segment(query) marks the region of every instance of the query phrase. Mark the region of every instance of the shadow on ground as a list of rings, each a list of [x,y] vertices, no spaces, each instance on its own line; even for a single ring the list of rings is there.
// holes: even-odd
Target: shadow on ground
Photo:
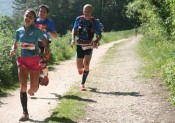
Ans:
[[[145,96],[143,95],[138,92],[103,92],[97,91],[97,88],[89,88],[91,92],[93,92],[101,94],[113,95],[120,96],[137,96],[135,97],[140,96]]]
[[[5,92],[1,91],[3,92],[0,92],[0,99],[1,97],[5,97],[14,96],[12,94]]]
[[[91,99],[85,99],[78,96],[72,95],[66,95],[61,98],[64,99],[62,98],[66,99],[69,99],[81,101],[90,102],[97,102]]]
[[[3,104],[6,104],[1,101],[0,101],[0,108]],[[7,103],[6,103],[7,104]]]
[[[64,117],[51,117],[53,118],[48,118],[44,121],[46,122],[42,122],[45,123],[52,122],[65,123],[78,123],[68,118]]]
[[[40,121],[31,119],[27,120],[34,123],[47,123],[44,121]]]

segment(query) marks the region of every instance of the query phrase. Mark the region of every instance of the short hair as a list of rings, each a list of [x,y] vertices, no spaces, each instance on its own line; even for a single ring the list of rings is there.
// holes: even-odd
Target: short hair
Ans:
[[[41,5],[40,4],[39,9],[44,8],[46,9],[47,13],[49,13],[49,7],[46,5]]]
[[[84,4],[83,10],[84,12],[84,9],[88,7],[92,9],[93,11],[93,8],[91,4],[86,4],[85,6]]]
[[[37,17],[36,12],[32,9],[27,9],[25,12],[26,15],[26,12],[29,12],[33,14],[34,18],[36,18]]]

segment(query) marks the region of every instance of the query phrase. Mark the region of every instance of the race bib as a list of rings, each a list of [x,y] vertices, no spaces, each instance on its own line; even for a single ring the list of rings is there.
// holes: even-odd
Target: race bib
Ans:
[[[80,44],[77,44],[81,46],[83,50],[92,49],[93,49],[93,45]]]
[[[82,49],[85,50],[89,49],[93,49],[93,48],[92,44],[91,46],[82,46]]]
[[[32,43],[22,43],[20,44],[21,48],[22,49],[35,50],[35,45]]]

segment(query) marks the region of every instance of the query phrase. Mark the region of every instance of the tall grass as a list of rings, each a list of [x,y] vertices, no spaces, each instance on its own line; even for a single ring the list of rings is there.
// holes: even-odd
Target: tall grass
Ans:
[[[121,40],[119,39],[127,38],[134,35],[135,33],[133,29],[131,30],[120,31],[114,32],[107,32],[103,33],[102,39],[101,42],[100,40],[101,44],[108,43],[112,41]]]
[[[171,103],[175,104],[175,49],[175,42],[168,40],[157,40],[155,37],[152,41],[151,38],[143,38],[140,42],[139,46],[139,50],[141,54],[146,62],[145,71],[145,75],[149,77],[157,77],[162,78],[162,79],[168,87],[171,94],[171,95],[170,99]]]

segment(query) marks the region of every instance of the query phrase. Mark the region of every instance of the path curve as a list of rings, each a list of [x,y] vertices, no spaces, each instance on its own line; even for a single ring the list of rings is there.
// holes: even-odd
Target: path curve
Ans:
[[[169,95],[166,87],[161,80],[157,79],[147,79],[143,77],[143,70],[141,69],[143,66],[142,60],[140,60],[137,52],[137,48],[140,36],[137,38],[130,38],[126,41],[122,43],[111,48],[112,52],[111,53],[107,53],[103,59],[90,74],[87,82],[87,86],[91,88],[96,88],[96,91],[89,91],[91,97],[89,98],[93,102],[87,102],[86,114],[85,118],[77,123],[175,123],[175,109],[168,101]]]
[[[38,91],[35,95],[35,96],[31,98],[32,97],[28,96],[28,107],[30,118],[30,120],[24,123],[38,122],[36,123],[44,123],[45,119],[49,117],[51,115],[52,111],[56,106],[57,105],[60,98],[70,87],[73,83],[74,82],[79,81],[81,80],[76,70],[75,58],[72,59],[67,61],[65,61],[60,63],[60,65],[56,65],[52,71],[49,71],[49,75],[50,81],[49,85],[47,87],[41,86],[40,87]],[[16,89],[13,93],[8,94],[7,97],[4,97],[0,98],[0,123],[17,123],[22,114],[22,109],[19,96],[20,89]],[[100,59],[101,56],[105,54],[105,53],[115,42],[113,42],[106,44],[101,46],[100,45],[98,49],[94,49],[93,56],[91,64],[91,68],[93,68]],[[116,42],[122,42],[126,39],[123,39]]]

